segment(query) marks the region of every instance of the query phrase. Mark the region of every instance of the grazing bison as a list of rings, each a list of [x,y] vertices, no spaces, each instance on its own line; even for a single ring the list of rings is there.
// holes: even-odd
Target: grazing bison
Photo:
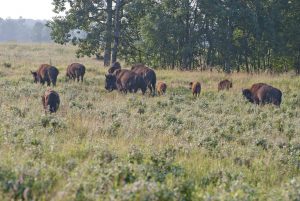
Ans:
[[[70,79],[73,79],[75,82],[75,79],[77,79],[78,83],[80,79],[82,83],[83,82],[83,78],[85,74],[85,66],[81,64],[77,63],[73,63],[71,64],[67,67],[66,77]]]
[[[258,101],[256,95],[258,90],[263,86],[268,85],[264,83],[255,83],[257,84],[253,84],[250,89],[243,89],[242,91],[243,95],[249,102],[254,103],[254,102],[257,103],[258,103]]]
[[[190,88],[192,91],[193,96],[199,96],[201,91],[201,84],[198,82],[190,82],[189,84]]]
[[[262,83],[259,83],[252,85],[253,86],[249,89],[244,89],[242,92],[244,97],[246,97],[246,99],[252,103],[264,105],[264,104],[268,104],[271,103],[277,106],[280,106],[282,99],[282,92],[278,89],[266,84]]]
[[[122,92],[126,93],[129,92],[133,93],[132,92],[136,93],[140,88],[143,94],[144,94],[146,90],[147,86],[142,76],[139,75],[129,70],[124,69],[122,70],[118,70],[116,71],[112,74],[105,75],[106,77],[105,86],[106,90],[111,91],[117,89]]]
[[[149,89],[151,94],[155,94],[156,76],[156,74],[153,69],[152,69],[148,67],[143,64],[137,64],[133,66],[132,66],[131,70],[144,78],[145,81],[147,86]]]
[[[230,81],[226,79],[226,80],[221,81],[218,85],[218,91],[222,90],[226,90],[224,89],[229,90],[231,87],[232,89],[232,82],[230,82]]]
[[[37,71],[33,72],[31,71],[32,74],[34,79],[34,83],[40,82],[43,86],[47,81],[47,86],[51,86],[50,85],[52,82],[53,86],[56,86],[57,77],[59,73],[58,69],[55,67],[48,64],[42,64]]]
[[[121,69],[121,66],[119,62],[115,62],[115,64],[114,62],[110,68],[109,67],[108,73],[113,73],[117,70]]]
[[[156,88],[157,90],[158,95],[162,95],[166,93],[167,86],[166,83],[165,83],[161,81],[160,80],[157,84]]]
[[[43,97],[42,95],[42,100],[43,106],[45,110],[45,111],[49,111],[51,113],[56,112],[58,110],[60,102],[60,100],[59,96],[57,92],[51,89],[48,89],[45,93]]]

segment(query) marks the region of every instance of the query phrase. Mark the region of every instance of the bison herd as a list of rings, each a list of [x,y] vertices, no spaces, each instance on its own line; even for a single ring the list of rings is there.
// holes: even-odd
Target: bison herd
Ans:
[[[117,90],[123,93],[136,93],[139,89],[144,95],[148,88],[151,95],[155,95],[156,91],[158,95],[165,95],[167,88],[167,84],[162,81],[157,81],[156,74],[154,70],[142,64],[133,65],[131,69],[122,69],[119,61],[112,64],[105,76],[105,89],[110,92],[114,90]],[[242,94],[249,102],[262,105],[267,104],[273,104],[277,106],[280,106],[282,98],[282,92],[278,89],[264,83],[257,83],[252,85],[250,89],[243,89]],[[42,64],[37,71],[30,73],[33,75],[34,83],[41,83],[43,86],[46,82],[48,87],[51,85],[56,86],[57,77],[59,73],[58,69],[56,67],[46,64]],[[52,113],[57,111],[60,103],[60,98],[58,93],[51,89],[47,89],[45,93],[42,97],[42,101],[45,111]],[[84,75],[86,70],[84,65],[77,63],[72,63],[67,67],[66,74],[66,79],[71,79],[83,82]],[[201,86],[200,82],[189,82],[189,87],[193,95],[197,97],[201,94]],[[218,83],[218,91],[232,89],[232,82],[226,79]]]

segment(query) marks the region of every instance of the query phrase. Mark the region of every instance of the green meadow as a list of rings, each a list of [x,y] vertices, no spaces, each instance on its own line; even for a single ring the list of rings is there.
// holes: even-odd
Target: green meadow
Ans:
[[[87,57],[79,59],[75,57],[75,48],[71,46],[62,46],[54,44],[32,44],[0,43],[0,200],[74,200],[78,201],[95,200],[185,200],[300,200],[300,78],[291,73],[281,74],[248,74],[242,73],[228,75],[216,72],[156,70],[157,78],[167,83],[168,87],[166,95],[152,97],[139,93],[125,95],[115,91],[109,93],[104,89],[105,74],[108,68],[103,67],[103,62]],[[37,70],[41,63],[49,63],[59,68],[58,84],[53,89],[59,93],[61,102],[58,112],[54,114],[45,114],[40,99],[47,87],[34,83],[30,71]],[[257,82],[265,82],[283,91],[283,100],[280,108],[271,105],[257,106],[248,102],[242,97],[241,90]],[[83,84],[66,80],[65,76],[67,65],[74,62],[79,62],[85,65],[87,70]],[[199,81],[203,87],[199,98],[194,98],[188,87],[189,81]],[[217,83],[225,78],[233,81],[233,88],[228,91],[217,92]],[[131,67],[123,63],[124,68]]]

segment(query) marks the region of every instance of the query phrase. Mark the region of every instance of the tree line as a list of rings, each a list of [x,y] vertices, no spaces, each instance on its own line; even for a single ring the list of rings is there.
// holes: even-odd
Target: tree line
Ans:
[[[45,25],[46,21],[37,20],[25,19],[21,18],[17,19],[4,19],[0,18],[0,42],[12,41],[25,42],[47,42],[51,41],[50,33],[50,29]]]
[[[69,43],[78,46],[77,56],[90,56],[95,55],[99,57],[103,52],[104,58],[104,65],[109,65],[119,59],[123,59],[129,63],[143,62],[153,67],[188,70],[198,68],[203,70],[216,68],[229,73],[234,71],[259,72],[264,71],[281,72],[293,69],[300,74],[300,0],[294,0],[129,0],[76,0],[72,1],[58,0],[52,0],[55,7],[54,11],[59,15],[47,23],[51,30],[51,36],[54,41],[61,44]],[[70,33],[74,29],[86,32],[86,37],[77,37]]]

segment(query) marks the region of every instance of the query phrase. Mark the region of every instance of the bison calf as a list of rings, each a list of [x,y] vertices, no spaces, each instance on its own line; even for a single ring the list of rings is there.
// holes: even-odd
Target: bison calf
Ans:
[[[85,74],[85,70],[86,70],[84,65],[77,63],[74,63],[70,64],[67,68],[66,77],[70,79],[73,79],[75,82],[75,79],[77,79],[78,83],[80,79],[82,83],[83,81],[83,79]]]
[[[56,91],[49,89],[48,89],[42,97],[42,103],[45,110],[45,111],[49,111],[51,113],[56,112],[58,110],[60,102],[60,99],[58,93]]]
[[[201,91],[201,84],[198,82],[191,82],[189,83],[190,87],[190,88],[192,91],[193,96],[199,96]]]
[[[167,86],[166,83],[165,83],[161,81],[160,80],[157,84],[157,87],[156,85],[158,95],[162,95],[166,93]]]
[[[44,85],[46,81],[49,87],[52,82],[53,86],[56,86],[57,77],[59,73],[58,69],[55,67],[48,64],[42,64],[37,71],[33,72],[31,71],[32,76],[33,74],[34,83],[38,83],[38,82]]]
[[[228,89],[232,88],[232,82],[230,82],[230,81],[226,79],[226,80],[221,81],[218,85],[218,91],[225,90],[230,90]]]
[[[282,99],[282,92],[278,89],[264,83],[259,83],[252,85],[253,86],[249,89],[245,89],[242,91],[243,95],[246,99],[252,103],[264,105],[264,104],[268,104],[271,103],[277,106],[280,106]]]

